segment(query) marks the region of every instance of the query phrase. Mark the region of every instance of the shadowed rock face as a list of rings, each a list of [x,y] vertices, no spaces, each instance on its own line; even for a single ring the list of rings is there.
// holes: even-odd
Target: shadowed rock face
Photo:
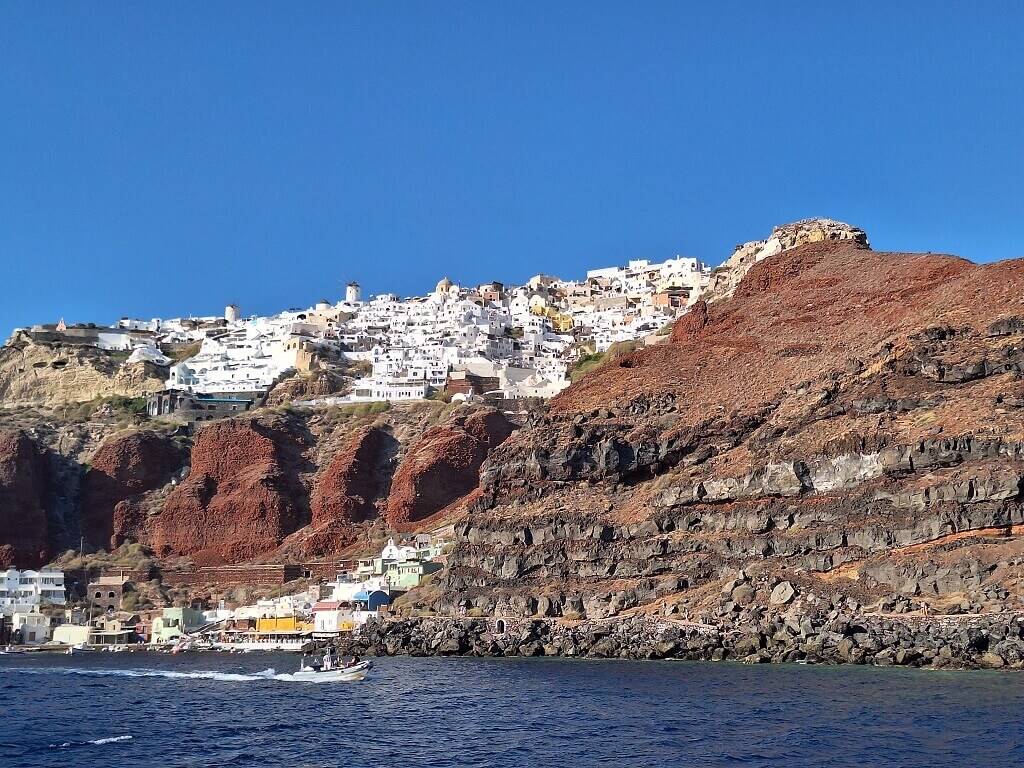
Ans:
[[[375,426],[359,430],[347,444],[331,460],[327,468],[317,480],[311,499],[312,522],[303,545],[306,555],[321,556],[339,551],[355,541],[358,531],[357,524],[368,522],[377,517],[376,501],[385,493],[390,482],[391,470],[390,458],[396,449],[397,442],[383,427]]]
[[[161,513],[152,523],[152,546],[159,556],[187,555],[204,562],[239,562],[271,552],[288,536],[310,522],[308,493],[301,481],[301,474],[309,469],[303,454],[308,440],[289,420],[269,418],[235,419],[212,424],[199,431],[191,458],[191,474],[168,497]]]
[[[425,598],[442,611],[470,607],[489,613],[606,616],[666,600],[669,609],[721,624],[756,622],[751,610],[782,610],[769,597],[783,581],[795,590],[785,604],[800,612],[837,599],[958,612],[1024,604],[1024,319],[1024,260],[979,266],[951,256],[876,253],[852,236],[811,242],[744,266],[745,275],[729,296],[701,305],[679,322],[669,340],[608,363],[565,391],[494,452],[481,469],[481,499],[458,535],[445,575]],[[736,596],[719,585],[742,570],[747,580]]]
[[[45,452],[24,432],[16,431],[0,435],[0,567],[36,568],[44,564],[51,554],[51,540],[46,511],[48,495],[49,467]]]
[[[86,473],[82,489],[80,516],[83,531],[92,547],[107,549],[118,546],[127,539],[140,540],[145,537],[146,516],[140,505],[142,496],[167,484],[173,475],[181,471],[184,464],[184,452],[170,437],[148,430],[140,430],[115,435],[103,443],[93,456],[90,468]]]
[[[424,519],[442,510],[477,488],[479,481],[479,471],[490,450],[503,442],[515,429],[500,411],[492,409],[475,410],[464,416],[456,416],[451,423],[427,432],[413,448],[399,466],[394,478],[387,504],[386,518],[389,524],[398,528]]]
[[[364,522],[376,516],[375,501],[387,484],[388,478],[383,475],[381,463],[393,438],[382,427],[369,427],[359,431],[332,460],[317,482],[312,499],[312,525],[317,526],[335,522],[350,523]]]

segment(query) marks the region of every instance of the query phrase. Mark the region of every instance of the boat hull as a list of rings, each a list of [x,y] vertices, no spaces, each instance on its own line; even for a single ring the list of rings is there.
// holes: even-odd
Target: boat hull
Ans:
[[[374,665],[371,661],[364,661],[352,667],[324,671],[302,670],[291,675],[290,679],[302,682],[338,682],[363,680]]]

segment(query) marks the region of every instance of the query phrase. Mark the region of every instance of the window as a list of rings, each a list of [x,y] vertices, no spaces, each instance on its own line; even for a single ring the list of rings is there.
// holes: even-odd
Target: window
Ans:
[[[95,594],[95,599],[101,599],[102,595],[101,592],[97,591]]]
[[[108,594],[108,598],[113,599],[115,598],[115,592],[111,591]]]

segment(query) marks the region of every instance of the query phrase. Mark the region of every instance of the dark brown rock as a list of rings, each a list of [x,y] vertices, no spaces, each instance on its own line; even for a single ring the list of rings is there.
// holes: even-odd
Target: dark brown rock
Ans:
[[[168,435],[148,430],[139,430],[117,434],[105,441],[95,453],[84,479],[81,496],[80,517],[83,535],[94,548],[107,549],[118,546],[128,539],[139,540],[145,538],[145,515],[138,512],[140,498],[146,493],[165,486],[174,475],[180,472],[184,464],[184,450]]]
[[[502,413],[493,409],[478,409],[465,414],[457,414],[447,425],[428,431],[410,451],[396,472],[387,503],[386,519],[390,525],[400,527],[422,520],[442,510],[476,489],[479,482],[479,470],[488,453],[504,441],[515,428]]]
[[[49,469],[46,453],[22,430],[0,435],[0,567],[36,568],[46,563],[51,555],[51,539],[47,516]]]

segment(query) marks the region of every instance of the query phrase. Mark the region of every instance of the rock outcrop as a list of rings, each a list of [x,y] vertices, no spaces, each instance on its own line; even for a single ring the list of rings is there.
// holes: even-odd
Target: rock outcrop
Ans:
[[[337,395],[341,394],[350,388],[351,380],[339,372],[328,370],[317,370],[303,375],[297,374],[284,379],[275,385],[267,394],[266,403],[272,406],[282,405],[290,402]]]
[[[719,626],[641,615],[606,620],[565,622],[551,619],[484,618],[415,618],[369,622],[358,631],[337,641],[342,654],[379,656],[572,657],[629,659],[730,660],[752,663],[787,662],[942,668],[1024,669],[1024,615],[972,617],[965,620],[895,616],[863,616],[826,603],[808,612],[788,611],[768,617],[751,618],[743,627]]]
[[[131,430],[114,435],[103,443],[93,456],[83,482],[79,517],[84,537],[96,549],[115,548],[128,540],[144,540],[149,533],[145,530],[147,517],[141,505],[143,496],[166,485],[184,466],[184,451],[170,436],[150,430]]]
[[[803,245],[829,241],[849,241],[865,246],[869,245],[864,231],[844,223],[822,218],[813,218],[775,228],[766,240],[749,242],[739,246],[724,264],[714,271],[709,287],[701,297],[709,303],[730,297],[753,265],[763,260]]]
[[[217,422],[203,428],[198,434],[191,456],[190,475],[169,494],[161,512],[152,522],[150,543],[159,556],[183,555],[205,563],[246,561],[273,551],[286,537],[309,523],[309,497],[300,477],[309,470],[303,451],[307,448],[307,438],[296,424],[284,417],[251,417]]]
[[[0,434],[0,568],[36,568],[46,563],[52,552],[50,531],[47,517],[49,472],[49,463],[45,453],[23,430]]]
[[[951,256],[873,253],[858,229],[805,224],[777,230],[767,258],[755,247],[735,259],[745,275],[740,283],[697,305],[676,326],[669,342],[634,352],[595,370],[561,394],[493,453],[482,468],[480,494],[466,523],[459,527],[445,574],[420,593],[419,602],[443,614],[602,619],[658,611],[703,618],[701,623],[734,632],[792,609],[811,610],[796,594],[855,601],[858,613],[876,617],[895,604],[906,612],[957,615],[1024,609],[1024,360],[1023,261],[978,265]],[[744,572],[748,582],[734,594],[730,583]]]
[[[53,407],[105,397],[139,397],[145,392],[163,389],[168,369],[149,362],[128,363],[126,357],[89,347],[39,343],[17,334],[0,349],[0,403],[3,407],[30,406]]]
[[[432,516],[478,488],[480,468],[490,451],[503,442],[515,428],[502,413],[493,409],[467,410],[466,414],[458,414],[447,424],[427,432],[405,457],[395,475],[387,503],[386,516],[389,525],[399,528]]]
[[[360,429],[332,459],[326,469],[317,479],[311,499],[312,518],[310,530],[306,532],[304,550],[308,555],[319,556],[339,551],[354,542],[358,531],[357,524],[368,522],[378,516],[377,501],[387,490],[391,477],[391,459],[398,443],[384,427],[376,425]]]

